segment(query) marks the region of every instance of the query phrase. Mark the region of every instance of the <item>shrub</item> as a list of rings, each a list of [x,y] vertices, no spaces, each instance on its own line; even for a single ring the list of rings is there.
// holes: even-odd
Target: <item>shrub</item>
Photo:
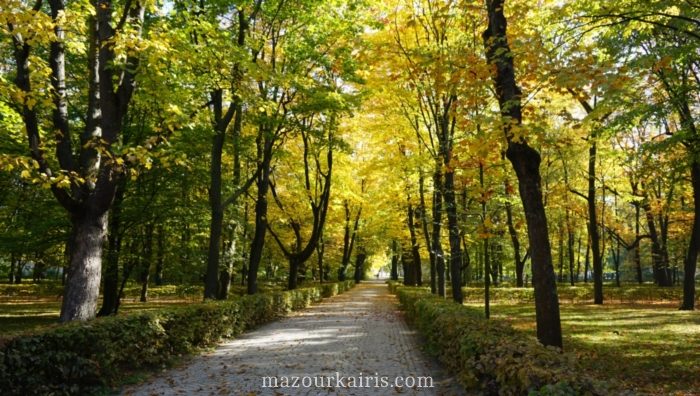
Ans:
[[[130,371],[160,366],[180,355],[193,352],[199,348],[215,345],[222,337],[234,337],[246,330],[275,319],[291,311],[304,308],[326,296],[331,296],[349,289],[354,283],[350,281],[304,288],[288,291],[246,296],[226,301],[210,302],[114,317],[100,318],[89,322],[71,323],[45,331],[0,341],[0,387],[5,395],[64,395],[94,393],[101,387],[113,385]]]
[[[450,372],[454,373],[462,384],[469,389],[477,389],[488,395],[602,395],[611,394],[610,389],[581,372],[574,355],[559,352],[558,348],[544,347],[527,335],[502,322],[484,319],[480,311],[431,295],[424,289],[404,287],[396,283],[390,283],[390,288],[397,294],[408,319],[426,339],[428,351],[437,357]]]

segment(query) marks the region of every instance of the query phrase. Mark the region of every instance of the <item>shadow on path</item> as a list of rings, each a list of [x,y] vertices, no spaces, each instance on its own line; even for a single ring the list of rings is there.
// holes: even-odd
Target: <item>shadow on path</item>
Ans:
[[[395,297],[389,294],[387,286],[381,281],[366,281],[345,293],[244,334],[238,338],[224,342],[214,350],[192,359],[185,366],[165,372],[144,384],[125,389],[123,395],[397,395],[462,395],[466,393],[453,380],[444,375],[437,365],[420,350],[416,336],[406,325],[399,311]],[[264,387],[274,384],[274,379],[267,378],[267,384],[263,384],[263,376],[276,378],[278,387]],[[432,387],[419,387],[419,381],[428,386],[429,379],[424,377],[432,377]],[[298,377],[297,387],[291,387]]]

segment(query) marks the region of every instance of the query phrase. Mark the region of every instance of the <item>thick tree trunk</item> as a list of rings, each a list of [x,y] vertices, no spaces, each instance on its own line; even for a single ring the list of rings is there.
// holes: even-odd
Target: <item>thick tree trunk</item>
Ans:
[[[651,241],[652,267],[655,283],[659,286],[671,286],[671,281],[668,275],[667,268],[668,264],[667,255],[663,246],[662,238],[659,234],[653,214],[651,206],[647,200],[646,196],[642,206],[643,207],[647,221],[648,230]]]
[[[483,36],[488,61],[495,65],[494,83],[504,121],[504,131],[508,140],[506,155],[514,167],[519,183],[519,189],[528,227],[528,235],[532,261],[533,281],[535,288],[535,302],[538,340],[545,345],[562,347],[562,339],[558,297],[553,267],[546,215],[542,199],[541,180],[539,169],[541,158],[538,152],[532,148],[523,140],[517,141],[513,139],[510,123],[515,122],[522,125],[522,117],[520,100],[522,94],[516,83],[513,61],[507,39],[507,24],[504,12],[504,0],[487,0],[488,8],[489,25]]]
[[[212,207],[209,236],[208,258],[205,282],[204,299],[216,299],[219,285],[218,272],[219,274],[220,247],[222,234],[223,220],[223,209],[219,206],[217,209]]]
[[[289,268],[288,287],[287,285],[288,290],[293,290],[297,288],[298,280],[298,275],[301,263],[294,257],[288,258]]]
[[[697,266],[697,260],[700,249],[700,164],[698,160],[694,160],[691,165],[691,175],[693,191],[694,214],[693,227],[684,263],[683,301],[680,310],[693,310],[695,307],[695,295],[696,291],[695,278]]]
[[[73,214],[72,219],[73,234],[74,241],[64,294],[64,298],[59,319],[63,322],[78,320],[86,320],[94,318],[96,314],[96,306],[99,294],[102,254],[108,223],[108,212],[104,211],[100,213],[87,210],[80,213]]]
[[[408,246],[404,246],[403,250],[405,253],[401,256],[403,271],[403,284],[407,286],[416,286],[416,275],[414,257],[411,250]],[[412,253],[408,254],[409,250]]]
[[[552,263],[551,250],[549,243],[547,222],[544,207],[542,203],[539,170],[539,155],[531,148],[513,144],[508,148],[508,156],[516,169],[520,183],[520,193],[525,211],[528,227],[528,235],[531,252],[533,283],[535,290],[535,294],[538,340],[545,345],[562,347],[558,296]]]

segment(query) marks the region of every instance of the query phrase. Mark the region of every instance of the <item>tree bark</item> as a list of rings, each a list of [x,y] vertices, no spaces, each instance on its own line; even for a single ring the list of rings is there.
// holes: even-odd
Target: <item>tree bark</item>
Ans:
[[[512,56],[507,40],[507,24],[504,12],[504,0],[488,0],[488,27],[483,37],[489,63],[494,64],[496,69],[493,78],[504,124],[504,129],[508,142],[506,156],[512,163],[519,181],[519,189],[526,217],[532,264],[538,340],[544,345],[562,347],[562,339],[558,299],[545,211],[542,199],[541,180],[539,169],[541,158],[538,152],[529,146],[525,140],[520,139],[516,141],[513,137],[511,122],[522,125],[521,92],[516,82]]]
[[[639,285],[643,284],[643,275],[641,263],[641,251],[640,244],[638,241],[634,248],[634,259],[637,281]],[[640,204],[635,202],[635,240],[639,241],[640,233]]]
[[[108,224],[108,215],[106,211],[98,211],[94,212],[89,210],[82,213],[77,213],[72,215],[73,237],[74,241],[64,293],[60,316],[61,322],[77,320],[87,320],[95,317],[100,283],[102,251]]]
[[[505,204],[506,216],[506,220],[514,255],[514,261],[516,276],[516,287],[524,287],[523,277],[525,260],[521,258],[520,244],[516,229],[515,228],[513,220],[513,216],[512,205],[509,200],[510,191],[511,187],[507,179],[505,183],[506,200]]]
[[[448,171],[445,175],[445,200],[449,231],[450,257],[450,266],[452,297],[455,302],[461,304],[463,303],[463,297],[461,287],[461,273],[462,261],[461,238],[458,219],[456,198],[454,188],[454,171]],[[449,163],[449,154],[448,159],[447,163]]]
[[[392,248],[391,269],[390,276],[391,280],[396,281],[398,281],[399,278],[398,273],[398,262],[399,258],[398,253],[398,245],[395,239],[392,242]]]
[[[359,208],[354,220],[354,224],[352,230],[350,229],[351,213],[347,199],[344,203],[346,220],[345,218],[345,227],[343,251],[343,255],[340,269],[339,267],[338,281],[344,281],[347,275],[346,272],[349,265],[357,234],[359,226],[359,221],[361,217],[362,207]]]
[[[255,210],[255,229],[251,243],[247,282],[247,294],[253,294],[257,293],[257,274],[261,260],[265,237],[268,228],[267,217],[267,213],[268,205],[267,196],[270,184],[270,166],[272,158],[273,139],[268,134],[262,131],[257,143],[261,170],[257,178],[257,190]]]
[[[594,304],[603,304],[603,274],[602,255],[600,249],[600,237],[599,233],[596,206],[596,187],[595,183],[597,150],[596,136],[592,135],[590,140],[589,153],[588,176],[588,184],[587,205],[589,217],[588,225],[589,241],[591,250],[593,269],[594,295]]]
[[[425,239],[426,247],[429,253],[430,275],[430,287],[432,295],[437,293],[437,281],[436,276],[437,272],[436,267],[436,257],[431,245],[431,238],[428,227],[427,208],[425,200],[425,193],[424,189],[425,179],[421,169],[419,176],[419,185],[420,207],[420,216],[424,238]]]
[[[680,310],[694,310],[695,306],[695,292],[696,294],[695,279],[697,264],[698,253],[700,250],[700,163],[696,158],[691,165],[691,176],[693,191],[694,215],[693,226],[688,248],[684,263],[683,301]]]
[[[442,202],[442,172],[437,168],[433,176],[434,184],[432,214],[433,221],[431,241],[433,254],[435,254],[437,286],[437,293],[439,296],[444,298],[446,294],[445,287],[445,265],[444,254],[441,243]]]
[[[10,267],[8,275],[8,280],[9,284],[13,284],[14,282],[14,273],[16,265],[16,253],[12,252],[11,251],[10,266]]]
[[[412,262],[410,269],[412,278],[411,285],[421,286],[422,282],[421,275],[421,268],[420,248],[417,240],[415,219],[414,218],[414,208],[409,202],[407,210],[408,214],[407,219],[410,237]]]
[[[366,255],[365,253],[361,251],[361,252],[357,254],[356,259],[354,275],[354,279],[356,284],[358,284],[362,281],[364,273],[364,263],[366,259]]]
[[[125,183],[122,182],[115,196],[115,199],[111,210],[112,214],[109,226],[107,249],[107,265],[104,272],[103,293],[103,298],[102,305],[96,316],[104,316],[116,314],[117,304],[119,297],[118,293],[119,281],[119,265],[122,239],[121,241],[121,212],[124,193]]]
[[[155,284],[159,286],[163,285],[164,283],[163,273],[164,269],[164,253],[165,233],[163,225],[159,224],[157,228],[157,241],[156,239],[157,247],[156,266],[154,280]]]

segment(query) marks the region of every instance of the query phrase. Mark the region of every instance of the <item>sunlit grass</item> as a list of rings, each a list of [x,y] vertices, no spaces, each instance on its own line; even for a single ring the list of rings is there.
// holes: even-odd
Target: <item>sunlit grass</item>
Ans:
[[[45,329],[58,324],[60,311],[62,287],[59,282],[50,281],[39,283],[26,282],[19,285],[0,284],[0,339],[14,336],[27,332]],[[153,286],[149,287],[149,297],[148,302],[144,303],[139,302],[141,285],[130,282],[125,289],[119,311],[122,314],[141,311],[150,311],[172,306],[202,302],[203,287],[199,286],[179,286],[173,285]],[[260,282],[259,291],[264,292],[280,291],[285,289],[284,285],[276,282]],[[229,295],[233,297],[246,294],[246,287],[239,284],[232,284]],[[307,282],[300,287],[316,285],[319,283]]]
[[[635,389],[642,393],[663,395],[669,394],[688,395],[700,393],[700,312],[678,311],[675,304],[653,305],[606,304],[602,306],[562,304],[561,315],[565,349],[578,355],[582,364],[601,380],[614,379],[624,384],[627,389]],[[535,334],[535,321],[534,306],[530,304],[498,304],[492,304],[492,318],[509,321],[515,328]],[[481,307],[480,303],[469,303],[470,306]]]

